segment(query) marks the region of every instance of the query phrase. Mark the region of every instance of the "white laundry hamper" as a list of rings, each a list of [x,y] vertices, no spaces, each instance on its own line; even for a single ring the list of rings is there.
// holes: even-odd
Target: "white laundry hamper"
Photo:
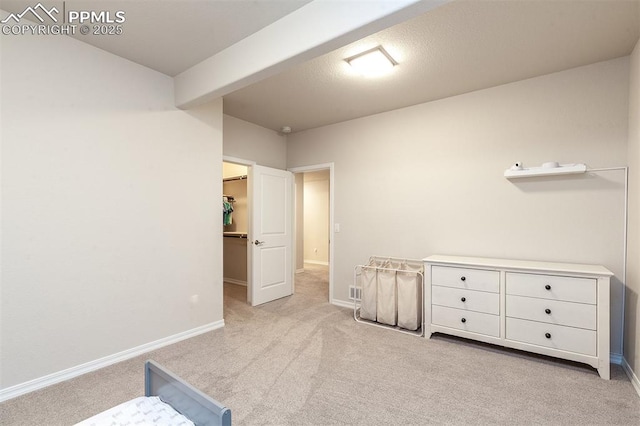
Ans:
[[[385,264],[385,267],[377,269],[377,322],[393,326],[397,325],[397,296],[396,273],[396,269],[388,269]]]
[[[397,295],[397,325],[402,328],[410,330],[418,330],[422,324],[423,277],[421,272],[423,271],[422,263],[416,264],[412,262],[405,262],[396,273]]]
[[[355,288],[353,293],[354,305],[354,317],[356,321],[420,336],[422,335],[423,313],[423,261],[417,260],[372,256],[366,265],[357,265],[354,270],[354,276]]]
[[[363,267],[360,276],[361,300],[359,313],[361,318],[372,321],[376,321],[377,317],[377,268],[370,263],[370,264]]]

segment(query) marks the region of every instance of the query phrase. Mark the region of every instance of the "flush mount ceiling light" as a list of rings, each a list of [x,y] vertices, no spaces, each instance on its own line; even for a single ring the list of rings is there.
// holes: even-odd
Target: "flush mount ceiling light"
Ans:
[[[397,63],[381,45],[345,59],[346,62],[356,71],[360,74],[367,77],[373,77],[382,75],[390,72]]]

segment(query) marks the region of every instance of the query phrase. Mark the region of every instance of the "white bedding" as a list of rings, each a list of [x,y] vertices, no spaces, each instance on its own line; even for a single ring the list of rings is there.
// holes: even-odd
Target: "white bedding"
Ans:
[[[192,426],[195,424],[178,412],[169,405],[161,401],[159,397],[138,397],[96,415],[77,424],[76,426],[117,426],[152,425],[175,426]]]

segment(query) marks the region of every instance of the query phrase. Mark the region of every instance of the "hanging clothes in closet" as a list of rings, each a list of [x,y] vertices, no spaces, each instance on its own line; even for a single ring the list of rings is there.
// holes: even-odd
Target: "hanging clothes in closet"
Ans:
[[[232,214],[233,210],[234,210],[232,205],[233,197],[225,196],[223,198],[223,226],[227,226],[232,224]]]

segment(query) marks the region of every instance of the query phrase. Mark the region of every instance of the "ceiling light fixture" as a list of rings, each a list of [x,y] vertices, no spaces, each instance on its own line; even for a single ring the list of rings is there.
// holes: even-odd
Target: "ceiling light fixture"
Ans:
[[[397,63],[381,45],[360,53],[344,60],[357,72],[366,77],[373,77],[382,75],[390,72]]]

